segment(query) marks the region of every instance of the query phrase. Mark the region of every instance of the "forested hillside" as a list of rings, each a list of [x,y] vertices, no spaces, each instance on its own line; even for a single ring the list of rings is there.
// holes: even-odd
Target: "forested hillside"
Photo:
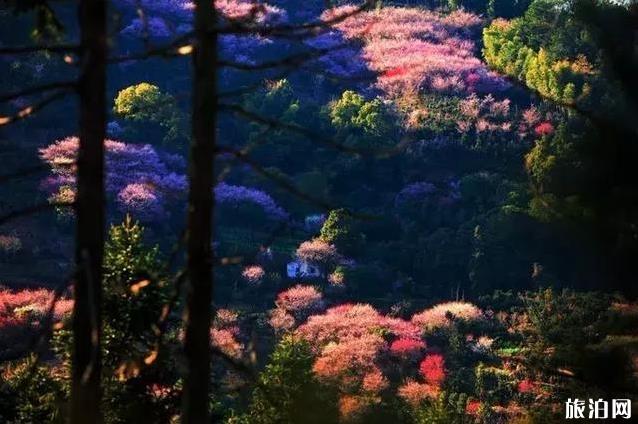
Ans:
[[[416,423],[553,423],[567,418],[567,399],[638,400],[638,309],[635,265],[638,252],[638,79],[638,10],[633,3],[607,0],[425,0],[346,2],[271,0],[81,0],[6,2],[0,6],[0,416],[0,423]]]

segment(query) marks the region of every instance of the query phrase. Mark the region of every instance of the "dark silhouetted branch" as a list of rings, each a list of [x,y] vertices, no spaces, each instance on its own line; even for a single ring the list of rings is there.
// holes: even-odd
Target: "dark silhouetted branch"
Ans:
[[[28,216],[44,211],[52,209],[58,207],[71,207],[75,204],[71,202],[43,202],[35,205],[14,211],[8,213],[0,217],[0,226],[5,224],[13,220],[23,217]]]
[[[38,52],[44,52],[42,51],[57,53],[66,53],[77,52],[80,48],[80,46],[76,44],[60,44],[58,45],[38,45],[24,46],[4,47],[0,47],[0,55],[9,55],[26,54]]]
[[[74,80],[72,81],[64,81],[48,83],[30,87],[9,93],[3,94],[0,95],[0,102],[5,102],[13,100],[22,97],[41,93],[57,89],[64,89],[75,88],[78,82]]]
[[[51,103],[62,98],[67,94],[67,90],[62,90],[57,92],[46,97],[40,101],[34,104],[22,109],[17,113],[13,115],[7,116],[0,116],[0,127],[11,124],[18,121],[25,119],[42,109]]]

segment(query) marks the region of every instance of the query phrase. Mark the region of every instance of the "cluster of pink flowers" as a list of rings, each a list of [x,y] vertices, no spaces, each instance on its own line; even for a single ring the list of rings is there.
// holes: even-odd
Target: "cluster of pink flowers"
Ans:
[[[244,268],[242,272],[242,276],[248,283],[252,285],[256,285],[260,284],[263,279],[265,275],[265,271],[261,266],[257,265],[252,265]]]
[[[372,394],[378,394],[384,390],[388,388],[389,384],[388,380],[380,369],[375,367],[363,377],[362,386],[362,390],[367,393]]]
[[[528,379],[524,379],[519,382],[517,386],[517,389],[519,393],[525,394],[533,392],[536,388],[536,383],[533,381]]]
[[[307,318],[310,314],[319,312],[323,310],[325,306],[322,294],[314,286],[296,285],[280,293],[275,301],[276,307],[271,313],[270,320],[271,326],[277,331],[288,331]]]
[[[48,314],[55,295],[51,290],[42,289],[13,291],[0,288],[0,360],[6,354],[13,355],[26,349],[29,338],[28,334],[36,330]],[[60,298],[56,300],[51,317],[51,324],[59,323],[73,311],[73,300],[65,298]]]
[[[0,235],[0,254],[14,254],[18,252],[22,249],[22,243],[19,237],[12,235]]]
[[[18,291],[0,290],[0,329],[1,331],[3,321],[15,318],[19,319],[28,317],[37,318],[43,317],[48,311],[55,295],[52,291],[45,289],[38,289],[34,290],[22,290]],[[52,318],[54,322],[62,320],[73,309],[73,300],[62,298],[56,300],[53,312]]]
[[[236,312],[230,309],[221,308],[216,311],[214,322],[215,322],[214,326],[217,328],[225,328],[234,327],[238,324],[239,314]]]
[[[168,200],[180,196],[186,189],[186,179],[183,173],[183,161],[179,156],[160,153],[149,145],[129,144],[112,140],[105,140],[106,177],[105,186],[107,193],[114,197],[121,212],[130,213],[143,220],[153,220],[163,217]],[[76,170],[76,163],[79,141],[78,137],[69,137],[55,142],[49,146],[40,150],[40,158],[50,165],[53,175],[44,181],[43,187],[52,194],[52,200],[57,201],[67,199],[72,200],[75,192]]]
[[[448,302],[440,304],[416,314],[412,318],[412,323],[428,331],[432,331],[441,328],[445,328],[452,324],[454,318],[466,321],[476,321],[483,318],[483,312],[473,304],[465,302]]]
[[[440,392],[438,388],[434,386],[413,380],[407,380],[398,390],[398,394],[405,402],[414,407],[419,406],[423,401],[436,399]]]
[[[270,326],[277,332],[286,332],[292,330],[296,326],[296,322],[294,317],[285,310],[280,308],[276,308],[271,311],[269,321]]]
[[[343,272],[336,271],[328,275],[327,279],[330,285],[334,288],[344,288],[345,286],[345,276]]]
[[[346,394],[347,395],[342,395],[339,399],[339,411],[341,418],[344,422],[354,422],[364,413],[368,406],[369,400],[362,396],[358,396]]]
[[[398,394],[405,402],[414,407],[416,407],[426,400],[431,400],[437,398],[441,391],[441,387],[446,377],[445,366],[445,362],[443,356],[438,353],[433,353],[427,355],[421,362],[419,366],[419,372],[423,380],[423,383],[414,379],[408,379],[398,390]]]
[[[479,413],[481,406],[481,405],[480,401],[474,399],[467,401],[466,408],[466,414],[473,416],[477,416]]]
[[[458,121],[457,124],[458,131],[464,133],[474,129],[477,133],[486,132],[494,132],[499,131],[506,132],[512,130],[512,124],[510,118],[510,99],[505,99],[499,102],[490,94],[482,98],[473,93],[470,96],[460,101],[459,110],[464,119]]]
[[[273,198],[266,193],[258,189],[237,185],[232,185],[221,182],[216,186],[214,191],[216,203],[236,208],[242,205],[252,204],[259,208],[261,208],[266,215],[267,219],[278,220],[286,220],[288,216],[287,212],[277,205]]]
[[[427,355],[422,361],[419,366],[419,371],[426,383],[436,386],[440,386],[444,380],[446,375],[445,370],[445,362],[443,356],[437,353]]]
[[[555,129],[552,121],[554,118],[551,113],[543,114],[534,106],[532,106],[522,112],[520,117],[520,121],[518,129],[519,136],[522,138],[529,136],[534,137],[539,137],[548,136],[554,133]]]
[[[285,10],[273,6],[266,3],[248,0],[215,0],[215,7],[225,19],[236,22],[264,25],[270,25],[283,23],[287,21],[287,14]]]
[[[373,370],[374,365],[385,347],[386,343],[380,334],[363,333],[358,337],[354,337],[342,339],[335,343],[328,343],[322,348],[321,353],[316,360],[313,369],[316,375],[323,381],[336,383],[337,384],[351,382],[355,377],[361,384],[366,375]]]
[[[323,296],[314,286],[301,285],[297,285],[279,293],[275,302],[278,308],[280,308],[296,316],[301,316],[321,311],[324,306]]]
[[[212,328],[210,332],[211,340],[212,345],[228,356],[235,358],[241,357],[243,350],[243,344],[237,340],[237,332],[233,331],[235,328],[225,329],[218,329]]]
[[[301,260],[312,263],[317,263],[324,264],[337,262],[340,258],[340,257],[335,246],[328,243],[318,238],[317,238],[301,243],[296,252],[297,257]]]
[[[141,40],[148,39],[154,40],[173,39],[186,34],[193,30],[193,12],[195,5],[191,0],[116,0],[115,5],[125,25],[121,33],[124,37]],[[288,21],[287,11],[267,3],[253,0],[216,0],[214,3],[220,17],[220,21],[227,25],[240,25],[244,27],[255,27],[264,28],[271,25],[281,24]],[[272,44],[272,40],[258,35],[253,31],[248,29],[242,33],[221,35],[219,39],[219,51],[220,57],[226,60],[244,64],[251,64],[256,62],[256,58],[263,56],[265,46]],[[222,79],[233,71],[227,68],[222,70]],[[144,18],[139,17],[138,9],[144,10]],[[122,66],[128,66],[135,61],[122,63]]]
[[[534,133],[539,137],[551,135],[554,131],[554,127],[551,122],[546,121],[539,123],[534,129]]]
[[[399,338],[391,343],[390,350],[391,354],[397,357],[404,359],[414,359],[419,357],[421,353],[425,350],[426,346],[425,342],[421,340],[409,338]]]
[[[309,341],[313,346],[320,347],[333,342],[342,342],[346,340],[361,337],[372,332],[382,331],[397,338],[408,338],[419,340],[421,335],[421,328],[407,321],[382,315],[371,306],[366,304],[342,304],[328,309],[324,314],[311,316],[297,331],[300,336]]]
[[[528,127],[533,127],[540,122],[542,118],[541,114],[536,107],[532,106],[531,107],[523,111],[521,115],[522,119],[522,124]]]
[[[357,13],[337,22],[333,25],[344,33],[345,39],[356,39],[364,42],[363,56],[368,63],[368,67],[379,74],[377,86],[391,97],[403,97],[416,94],[421,91],[432,91],[458,93],[479,91],[484,92],[504,89],[506,85],[505,81],[495,73],[489,71],[481,60],[474,56],[475,46],[469,36],[482,22],[477,16],[464,12],[443,16],[435,12],[413,8],[386,7],[372,11]],[[321,17],[325,20],[330,20],[353,12],[353,6],[344,6],[326,11]]]
[[[241,333],[239,325],[238,314],[232,310],[226,309],[218,309],[210,331],[210,337],[212,346],[218,349],[225,354],[233,358],[238,359],[243,355],[244,350],[244,346],[240,339]]]
[[[313,370],[320,380],[337,387],[342,395],[342,415],[345,419],[352,414],[359,414],[369,406],[381,400],[379,394],[389,388],[389,381],[386,372],[404,362],[416,363],[416,359],[425,347],[425,343],[421,339],[421,330],[409,321],[383,315],[367,304],[345,304],[328,309],[324,314],[311,316],[306,322],[297,328],[295,334],[309,342],[316,354]]]

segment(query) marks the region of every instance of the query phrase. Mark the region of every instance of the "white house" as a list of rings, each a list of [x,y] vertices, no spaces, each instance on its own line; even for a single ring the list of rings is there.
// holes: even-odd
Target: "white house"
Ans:
[[[287,274],[288,278],[311,277],[322,277],[321,269],[317,266],[304,261],[296,260],[287,264]]]

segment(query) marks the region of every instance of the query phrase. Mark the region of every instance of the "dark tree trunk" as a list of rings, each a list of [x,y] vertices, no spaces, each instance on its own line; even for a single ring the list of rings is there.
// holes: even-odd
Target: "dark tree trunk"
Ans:
[[[102,422],[99,409],[101,361],[100,348],[101,324],[101,304],[102,263],[104,236],[104,146],[106,115],[105,105],[106,73],[106,0],[81,0],[79,4],[79,19],[81,34],[81,72],[78,89],[80,102],[80,143],[77,162],[76,229],[76,256],[77,272],[74,288],[75,303],[73,317],[73,343],[70,423],[75,424],[84,423],[93,424]]]
[[[187,225],[187,271],[188,275],[187,300],[185,315],[185,340],[186,374],[184,381],[182,419],[182,424],[201,424],[209,422],[210,418],[209,404],[210,356],[209,336],[212,312],[213,273],[212,236],[213,200],[213,165],[215,149],[216,105],[216,78],[217,34],[213,31],[216,19],[213,0],[197,0],[195,11],[195,38],[193,56],[194,79],[193,83],[192,138],[190,156],[188,220]]]

